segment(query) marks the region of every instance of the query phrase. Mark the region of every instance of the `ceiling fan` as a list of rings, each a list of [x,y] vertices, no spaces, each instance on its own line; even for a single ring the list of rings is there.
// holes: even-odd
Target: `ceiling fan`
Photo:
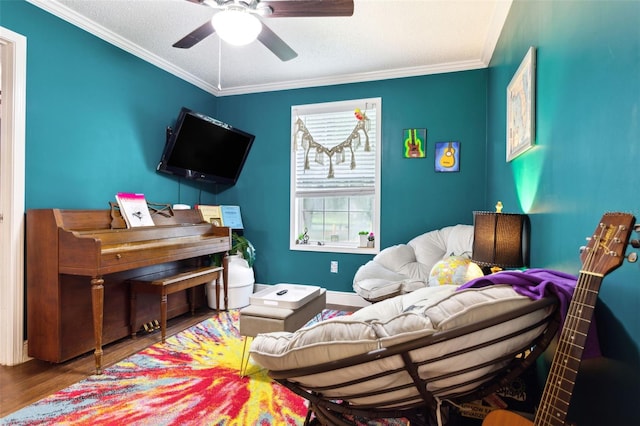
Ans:
[[[224,40],[239,45],[249,43],[257,38],[260,42],[283,61],[287,61],[297,57],[297,53],[257,17],[277,18],[282,17],[323,17],[352,16],[354,8],[353,0],[250,0],[246,1],[234,0],[185,0],[220,10],[211,19],[175,43],[172,47],[188,49],[215,32]],[[232,40],[229,32],[235,33],[242,40],[236,41]]]

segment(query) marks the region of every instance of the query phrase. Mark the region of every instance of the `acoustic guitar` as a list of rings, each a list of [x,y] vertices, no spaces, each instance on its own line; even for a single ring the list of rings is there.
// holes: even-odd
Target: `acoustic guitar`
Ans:
[[[591,322],[601,283],[605,275],[620,266],[624,259],[624,255],[635,220],[634,215],[623,213],[605,213],[587,246],[581,253],[582,267],[561,333],[538,409],[533,422],[514,413],[502,410],[495,410],[489,413],[483,421],[482,426],[537,426],[548,425],[553,426],[564,425],[588,332]]]
[[[449,142],[447,147],[443,151],[441,156],[439,160],[442,167],[447,168],[452,168],[455,164],[455,148],[453,148],[453,143]]]

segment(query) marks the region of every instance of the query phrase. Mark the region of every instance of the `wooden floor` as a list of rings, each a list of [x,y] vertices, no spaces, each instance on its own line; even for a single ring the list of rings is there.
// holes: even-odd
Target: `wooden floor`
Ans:
[[[55,364],[33,359],[25,363],[14,366],[0,366],[0,418],[86,378],[95,373],[95,362],[93,352],[60,364]],[[160,331],[158,330],[149,334],[139,333],[135,339],[125,338],[104,347],[103,360],[103,367],[107,367],[161,340]],[[175,334],[216,314],[215,310],[201,308],[192,317],[189,313],[167,321],[167,336]]]

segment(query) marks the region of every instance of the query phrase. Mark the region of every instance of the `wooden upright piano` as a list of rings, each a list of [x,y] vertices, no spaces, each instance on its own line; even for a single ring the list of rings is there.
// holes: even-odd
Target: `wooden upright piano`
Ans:
[[[209,260],[209,255],[219,253],[226,254],[231,247],[231,230],[205,222],[199,210],[176,210],[167,215],[153,215],[155,227],[113,228],[113,210],[80,210],[36,209],[27,211],[27,323],[29,356],[52,362],[61,362],[94,350],[97,374],[102,372],[102,346],[129,335],[130,300],[127,281],[133,277],[179,268],[200,267]],[[183,292],[169,295],[169,318],[188,312],[187,294]],[[157,300],[138,298],[137,316],[151,320],[157,318]],[[224,255],[223,282],[228,283],[226,259]]]

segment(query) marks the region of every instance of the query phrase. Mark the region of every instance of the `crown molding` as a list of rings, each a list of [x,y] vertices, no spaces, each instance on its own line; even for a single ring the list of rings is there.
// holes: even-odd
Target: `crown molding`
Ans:
[[[278,83],[259,85],[228,87],[220,89],[217,96],[225,96],[254,93],[287,90],[333,85],[357,83],[411,77],[470,70],[486,68],[487,66],[483,61],[462,61],[451,63],[441,64],[434,66],[413,67],[362,73],[346,74],[332,77],[302,80],[295,80]]]
[[[56,1],[48,0],[25,0],[28,2],[98,37],[103,40],[168,72],[216,96],[219,96],[219,91],[217,87],[199,78],[179,67],[120,36],[90,20],[64,5]]]
[[[323,78],[294,80],[269,84],[238,86],[220,88],[190,73],[88,19],[62,4],[53,0],[25,0],[28,2],[122,49],[131,54],[140,58],[217,97],[286,90],[393,79],[487,68],[499,37],[503,25],[512,3],[511,0],[497,2],[492,19],[491,30],[487,37],[481,60],[455,62],[428,66],[402,68],[361,73],[346,74]]]

